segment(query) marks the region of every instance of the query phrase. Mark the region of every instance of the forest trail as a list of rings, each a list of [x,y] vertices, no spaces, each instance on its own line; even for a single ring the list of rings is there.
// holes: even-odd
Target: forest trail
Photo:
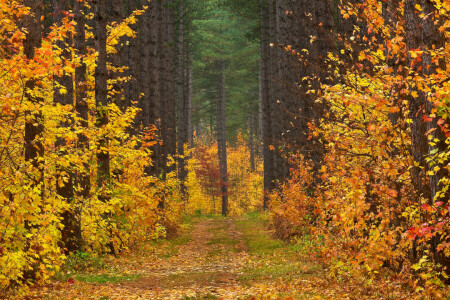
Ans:
[[[247,249],[241,233],[236,230],[235,223],[230,219],[215,220],[211,219],[205,219],[194,225],[190,241],[176,249],[177,254],[163,260],[162,264],[152,263],[144,268],[139,279],[122,285],[120,288],[124,293],[149,297],[157,299],[179,299],[184,296],[207,295],[211,297],[220,296],[232,290],[239,290],[240,285],[237,279],[242,272],[242,268],[248,258]]]
[[[318,296],[314,291],[322,269],[313,263],[299,258],[297,249],[283,242],[271,238],[260,215],[235,218],[224,218],[220,217],[200,218],[191,220],[182,231],[181,235],[172,240],[157,242],[148,249],[142,249],[124,256],[105,259],[105,266],[100,269],[83,272],[71,272],[49,285],[33,290],[31,299],[95,299],[99,300],[120,299],[285,299],[310,299],[315,296],[321,299],[326,297]]]

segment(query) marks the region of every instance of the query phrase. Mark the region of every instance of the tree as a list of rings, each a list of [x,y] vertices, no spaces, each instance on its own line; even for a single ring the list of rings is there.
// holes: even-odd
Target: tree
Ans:
[[[58,166],[56,188],[58,194],[69,204],[69,208],[62,215],[62,223],[64,227],[61,232],[62,237],[61,240],[62,247],[69,252],[74,252],[80,249],[81,235],[81,230],[78,225],[79,221],[79,217],[76,213],[74,202],[74,181],[73,166],[66,167]],[[63,106],[73,106],[74,96],[72,74],[61,70],[61,75],[58,74],[54,76],[55,85],[54,96],[54,103]],[[63,22],[64,16],[68,14],[70,7],[69,1],[65,0],[61,1],[53,0],[53,21],[55,26],[62,26]],[[72,61],[71,47],[72,41],[72,36],[67,36],[56,43],[56,50],[60,52],[60,57],[64,65]],[[59,153],[57,154],[63,159],[68,154],[67,147],[66,137],[63,135],[57,139],[55,147]],[[59,125],[67,131],[71,130],[73,119],[70,115],[66,115],[65,120]]]
[[[220,80],[217,84],[216,100],[217,106],[217,116],[216,114],[217,122],[217,135],[218,151],[218,155],[220,174],[220,185],[222,201],[222,215],[227,217],[228,211],[228,183],[227,150],[226,127],[226,80],[225,78],[226,64],[224,60],[219,61],[221,73]]]
[[[43,168],[44,150],[42,140],[42,136],[44,129],[44,122],[41,110],[39,109],[32,111],[28,111],[25,124],[24,143],[25,160],[33,165],[33,172],[31,176],[32,183],[32,187],[36,187],[39,191],[39,196],[44,197],[44,184],[43,180],[44,172]],[[34,58],[36,48],[40,47],[42,40],[41,24],[40,22],[43,6],[43,1],[38,1],[24,0],[23,4],[32,8],[33,14],[25,16],[22,21],[23,25],[27,30],[26,38],[23,43],[24,47],[24,54],[29,61]],[[25,96],[27,100],[39,106],[44,100],[36,95],[33,90],[39,86],[38,78],[32,78],[25,83]]]
[[[106,50],[107,30],[106,0],[93,0],[93,6],[95,14],[95,46],[98,53],[95,71],[95,93],[96,115],[96,126],[102,131],[108,123],[108,109],[107,70],[107,54]],[[110,183],[110,157],[108,149],[108,138],[104,135],[99,138],[97,150],[97,186],[100,193],[99,198],[103,201],[108,201],[108,186]]]
[[[74,49],[79,58],[79,63],[75,68],[75,109],[76,115],[80,120],[78,125],[82,128],[87,129],[89,124],[88,118],[89,110],[87,99],[87,86],[86,77],[87,69],[85,59],[86,61],[86,53],[85,16],[84,18],[85,8],[84,3],[79,1],[75,1],[74,6],[74,19],[76,23],[74,42]],[[77,171],[75,175],[74,183],[76,194],[80,198],[85,200],[89,198],[91,185],[90,178],[90,169],[87,159],[83,159],[83,164]],[[77,241],[76,243],[78,246],[81,242],[81,209],[80,204],[76,204],[75,211],[75,221],[73,230],[73,234]],[[82,157],[89,147],[87,135],[81,132],[77,136],[77,147],[79,150],[79,155]]]

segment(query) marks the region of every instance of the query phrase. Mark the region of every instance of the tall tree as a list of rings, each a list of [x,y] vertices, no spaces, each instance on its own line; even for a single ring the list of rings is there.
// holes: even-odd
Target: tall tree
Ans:
[[[271,59],[270,61],[269,26],[269,6],[267,0],[261,0],[261,15],[260,19],[261,25],[261,63],[260,76],[261,96],[260,98],[262,110],[262,138],[263,146],[264,168],[264,190],[268,192],[273,190],[274,186],[274,168],[273,153],[271,147],[273,142],[272,139],[273,134],[272,133],[273,128],[272,125],[272,107],[269,83],[270,69]],[[266,209],[268,208],[268,197],[265,192],[263,207]]]
[[[188,109],[185,85],[186,64],[185,59],[185,30],[184,26],[185,20],[185,0],[180,0],[178,4],[178,18],[179,16],[178,25],[177,48],[177,55],[178,59],[177,68],[177,142],[178,152],[177,150],[178,158],[178,176],[181,182],[182,192],[185,193],[185,189],[184,182],[187,176],[186,164],[184,156],[184,146],[187,141],[188,133],[187,122],[188,124],[187,113]]]
[[[95,72],[95,93],[96,115],[96,126],[101,130],[109,123],[108,114],[108,109],[107,70],[107,53],[106,49],[107,41],[107,25],[106,0],[93,0],[94,15],[95,21],[95,46],[98,53],[97,58]],[[107,201],[109,197],[107,193],[108,186],[110,182],[110,157],[108,149],[108,138],[104,135],[99,138],[97,153],[97,183],[100,194],[99,198],[103,201]]]
[[[220,68],[220,79],[217,85],[217,95],[216,99],[217,107],[217,116],[216,114],[217,122],[217,132],[218,154],[220,173],[220,185],[222,201],[222,215],[227,217],[228,211],[228,182],[227,151],[226,128],[226,80],[225,78],[226,64],[224,60],[220,60],[218,68]]]
[[[86,50],[85,17],[85,11],[86,11],[84,3],[80,1],[74,1],[74,17],[76,24],[74,42],[74,49],[79,58],[79,63],[75,68],[75,111],[80,121],[78,125],[82,128],[86,129],[88,128],[89,108],[87,100],[87,86],[86,77],[87,67],[85,62]],[[77,196],[85,200],[89,198],[91,185],[90,178],[90,168],[87,159],[83,159],[83,165],[78,168],[75,177],[74,184],[76,188]],[[81,242],[81,206],[76,204],[75,211],[75,222],[73,225],[73,233],[77,246],[79,246]],[[77,136],[77,147],[79,150],[79,155],[81,156],[89,149],[88,137],[81,131]]]
[[[44,129],[44,122],[41,109],[27,112],[25,124],[24,144],[25,160],[31,163],[34,169],[31,176],[32,180],[32,186],[36,188],[39,192],[40,197],[44,197],[44,180],[43,182],[44,172],[43,162],[44,156],[44,148],[42,140],[42,136]],[[43,1],[26,0],[22,1],[25,6],[31,7],[32,14],[25,16],[22,22],[23,26],[28,30],[24,42],[24,54],[29,61],[34,58],[36,48],[40,47],[42,41],[41,18],[43,11]],[[34,93],[34,89],[39,87],[39,83],[37,78],[30,78],[25,84],[24,94],[27,100],[39,106],[43,103],[43,99]]]
[[[125,43],[126,37],[122,37],[116,47],[116,53],[111,54],[108,60],[115,69],[115,71],[109,77],[115,82],[112,86],[113,96],[113,100],[115,104],[123,110],[125,109],[126,105],[123,80],[121,79],[124,75],[121,69],[126,63],[126,58]],[[125,0],[108,0],[107,11],[108,20],[110,23],[114,23],[118,24],[122,22],[125,17]]]
[[[428,146],[425,137],[426,129],[426,125],[424,120],[422,111],[425,106],[425,99],[426,95],[422,92],[418,90],[416,86],[412,86],[409,101],[409,108],[411,121],[411,139],[412,155],[415,163],[411,170],[412,180],[417,194],[416,196],[418,200],[421,195],[427,195],[429,199],[429,193],[426,189],[426,184],[424,181],[426,171],[425,166],[425,157],[428,151]],[[422,35],[422,30],[421,21],[415,7],[417,1],[411,0],[405,0],[405,6],[404,10],[406,23],[405,26],[405,38],[407,49],[419,49],[421,45]],[[414,60],[409,53],[409,59],[412,65],[416,65],[410,72],[417,72],[419,68],[419,65],[413,63]]]
[[[143,107],[139,101],[139,94],[140,96],[139,87],[140,71],[139,67],[140,55],[140,47],[139,43],[140,39],[140,25],[142,22],[142,16],[141,16],[138,23],[131,24],[130,28],[134,30],[136,37],[129,39],[129,44],[127,48],[127,58],[128,62],[127,65],[129,68],[128,73],[131,77],[130,81],[127,86],[127,106],[131,106],[131,102],[136,102],[141,109]],[[138,0],[128,0],[128,12],[129,14],[138,9]],[[137,123],[133,126],[137,129],[142,121],[142,112],[135,121]]]
[[[162,27],[160,31],[160,48],[159,52],[161,56],[160,71],[160,105],[161,109],[160,113],[161,123],[161,138],[163,142],[161,146],[161,169],[164,174],[173,170],[173,166],[167,166],[167,160],[168,156],[174,157],[176,153],[176,99],[174,74],[175,70],[175,50],[174,43],[175,35],[174,28],[175,24],[174,1],[167,1],[162,3],[162,15],[161,19]]]
[[[36,105],[38,109],[31,111],[26,111],[25,120],[24,145],[25,161],[31,164],[32,168],[32,172],[28,172],[30,180],[30,187],[38,193],[37,197],[43,200],[45,191],[44,182],[44,146],[43,142],[44,120],[40,106],[43,105],[44,99],[38,96],[35,90],[40,87],[39,79],[35,77],[31,77],[25,84],[24,95],[26,100]],[[43,13],[43,1],[24,0],[23,4],[31,8],[31,14],[24,16],[22,22],[22,26],[27,29],[26,39],[23,41],[24,53],[28,61],[34,60],[35,50],[41,46],[42,40],[42,36],[41,17]],[[24,271],[23,278],[26,280],[34,280],[38,271],[37,266],[35,262],[31,267]],[[37,226],[25,219],[25,229],[30,231]],[[27,237],[26,252],[31,248],[33,240]]]
[[[80,238],[79,240],[80,231],[77,225],[78,223],[73,203],[75,194],[74,190],[73,173],[72,166],[64,167],[58,165],[56,188],[58,194],[69,204],[69,208],[62,214],[62,223],[64,227],[61,232],[61,246],[70,252],[78,251],[80,245]],[[61,75],[54,75],[55,88],[54,93],[54,100],[55,104],[59,104],[65,106],[73,106],[74,101],[74,97],[72,74],[63,71]],[[70,4],[68,0],[53,0],[53,20],[55,25],[61,26],[64,18],[70,9]],[[64,65],[72,60],[71,48],[68,46],[72,44],[72,36],[66,36],[56,43],[57,50],[61,52],[60,56]],[[61,159],[65,160],[64,156],[68,153],[66,145],[66,140],[64,136],[58,138],[55,146]],[[70,116],[64,116],[64,121],[59,125],[66,130],[70,130],[74,119]]]

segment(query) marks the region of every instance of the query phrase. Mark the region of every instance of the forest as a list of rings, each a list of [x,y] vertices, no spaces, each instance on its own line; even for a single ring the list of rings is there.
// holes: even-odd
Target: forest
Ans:
[[[0,299],[439,299],[450,299],[450,0],[0,0]]]

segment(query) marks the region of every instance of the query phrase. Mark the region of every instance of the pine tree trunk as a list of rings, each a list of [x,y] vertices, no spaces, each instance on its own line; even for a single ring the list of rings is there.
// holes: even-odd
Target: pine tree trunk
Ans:
[[[44,129],[44,121],[41,109],[31,111],[27,111],[26,114],[24,140],[24,144],[25,160],[31,163],[34,171],[31,175],[32,179],[32,187],[38,190],[42,199],[44,196],[44,183],[43,179],[44,175],[43,163],[44,151],[44,147],[42,141],[42,137]],[[26,6],[31,7],[33,14],[24,17],[22,24],[27,30],[27,34],[23,43],[24,47],[24,54],[28,60],[33,60],[35,53],[35,49],[41,46],[42,38],[41,25],[40,20],[42,13],[43,5],[42,1],[30,0],[24,0],[23,3]],[[38,86],[37,79],[32,78],[25,83],[25,89],[24,93],[27,100],[38,105],[42,104],[44,100],[33,93],[33,90]]]
[[[69,252],[74,252],[78,250],[80,245],[79,240],[76,234],[78,225],[76,210],[73,202],[74,198],[74,187],[72,167],[66,168],[59,166],[57,167],[56,188],[57,194],[61,196],[71,207],[62,214],[62,224],[64,227],[61,231],[61,240],[60,244],[62,248]],[[67,105],[72,106],[74,98],[73,83],[71,74],[64,74],[61,76],[54,76],[55,85],[54,94],[54,104]],[[61,27],[64,16],[64,12],[70,11],[70,5],[68,0],[53,0],[53,23]],[[63,64],[72,60],[70,49],[67,46],[72,44],[70,36],[60,41],[55,45],[61,50],[61,59]],[[61,159],[67,155],[67,150],[64,150],[66,143],[65,137],[59,137],[56,142],[56,148]],[[69,115],[64,117],[66,120],[60,123],[60,127],[70,129],[73,118]],[[66,92],[61,92],[63,88]],[[67,174],[65,177],[61,174]]]
[[[185,88],[185,51],[184,28],[184,20],[185,6],[184,0],[180,0],[178,9],[180,18],[178,30],[177,49],[178,60],[177,71],[177,136],[178,158],[178,176],[181,182],[181,189],[183,194],[187,193],[184,183],[186,179],[187,175],[184,156],[184,144],[186,143],[187,135],[186,101]]]
[[[193,145],[194,137],[193,122],[192,117],[193,119],[193,68],[192,59],[190,55],[190,47],[188,51],[187,68],[187,96],[186,94],[188,106],[187,116],[188,120],[187,124],[188,128],[188,141],[191,146]]]
[[[262,61],[262,55],[260,60],[259,67],[259,87],[258,108],[258,116],[257,114],[258,122],[258,130],[257,134],[258,146],[258,155],[261,159],[263,156],[263,91],[262,80],[263,82],[262,73],[263,64]]]
[[[127,47],[128,55],[128,65],[129,69],[128,73],[131,77],[130,81],[127,86],[128,86],[127,101],[127,107],[132,105],[131,101],[138,102],[140,93],[139,88],[139,81],[141,80],[140,76],[139,67],[140,58],[139,51],[140,48],[139,41],[141,33],[138,25],[142,23],[142,18],[139,18],[138,23],[130,25],[131,29],[135,31],[136,38],[130,38],[129,42],[129,46]],[[131,13],[138,9],[137,2],[139,0],[128,0],[129,13]],[[134,126],[136,130],[142,122],[142,112],[140,112],[136,118]],[[138,107],[142,108],[140,101],[137,105]]]
[[[435,83],[429,76],[435,75],[438,68],[445,72],[446,65],[444,60],[433,61],[433,57],[432,52],[439,49],[445,49],[445,35],[438,29],[441,26],[435,18],[436,10],[434,2],[429,0],[421,0],[421,5],[423,13],[427,17],[422,19],[422,26],[423,34],[422,39],[423,45],[422,66],[423,74],[429,89],[429,92],[425,94],[425,113],[430,118],[433,114],[434,105],[430,100],[437,89]],[[429,201],[430,205],[438,201],[443,201],[445,206],[449,200],[449,192],[443,194],[437,197],[438,192],[443,188],[443,184],[439,181],[444,177],[448,177],[448,172],[445,168],[448,163],[448,159],[442,162],[430,161],[428,165],[429,170],[434,172],[429,177],[429,183],[430,197]],[[444,153],[447,148],[445,134],[441,129],[438,123],[439,118],[437,116],[425,124],[428,136],[428,153],[431,157],[434,152],[440,153]],[[433,236],[430,242],[431,246],[436,262],[446,267],[446,273],[449,275],[450,259],[437,250],[438,242],[442,239],[442,235]],[[440,169],[435,171],[436,166]]]
[[[164,7],[165,11],[165,32],[164,36],[165,68],[164,79],[163,81],[165,85],[165,96],[161,100],[165,102],[165,115],[161,117],[165,123],[165,132],[164,136],[165,152],[166,157],[169,156],[175,157],[177,151],[176,146],[177,139],[176,134],[176,104],[175,81],[174,75],[175,73],[175,22],[174,1],[167,1]],[[166,166],[166,173],[174,170],[175,166]]]
[[[97,62],[95,70],[95,92],[96,114],[96,125],[101,131],[109,122],[108,118],[107,83],[107,54],[106,50],[107,30],[106,0],[93,0],[93,5],[95,12],[95,34],[96,50],[98,53]],[[109,198],[107,191],[110,180],[110,157],[108,149],[108,140],[106,136],[100,136],[97,153],[97,186],[100,192],[99,200],[107,202]]]
[[[42,112],[40,108],[33,111],[25,111],[24,143],[25,161],[31,164],[32,168],[32,172],[27,172],[31,180],[30,188],[38,192],[38,197],[43,200],[45,188],[44,183],[44,146],[42,141],[44,129],[44,121]],[[35,55],[35,49],[40,47],[42,42],[41,17],[43,14],[43,2],[34,0],[24,0],[23,5],[31,8],[31,14],[23,17],[21,24],[28,31],[23,42],[24,52],[27,60],[33,60]],[[37,78],[31,78],[25,83],[24,98],[34,104],[38,107],[44,103],[44,99],[35,95],[34,91],[39,85]],[[23,280],[34,280],[38,271],[38,266],[41,260],[39,257],[37,261],[23,271]],[[38,227],[25,219],[24,224],[25,229],[29,231]],[[27,239],[24,251],[25,254],[32,247],[33,239]],[[32,211],[30,215],[37,213],[37,211]]]
[[[254,131],[255,133],[254,126],[254,113],[253,110],[250,114],[249,119],[249,140],[250,160],[250,166],[251,172],[254,172],[255,170],[255,160],[254,141]]]
[[[426,177],[425,156],[428,151],[427,141],[425,137],[426,129],[426,125],[423,119],[423,110],[425,107],[425,95],[414,86],[411,87],[411,92],[416,92],[418,96],[417,97],[413,96],[413,93],[410,93],[409,103],[410,117],[412,121],[411,126],[411,147],[413,159],[418,165],[411,168],[412,179],[416,194],[417,201],[419,201],[420,195],[430,198],[424,179]],[[417,1],[411,0],[405,0],[405,16],[406,22],[405,26],[406,36],[406,45],[407,49],[418,49],[421,45],[422,30],[421,21],[414,7]],[[417,65],[413,71],[417,73],[418,69]],[[413,60],[410,56],[409,59],[412,63]]]
[[[125,16],[125,4],[124,0],[108,0],[108,7],[107,5],[108,12],[108,19],[111,23],[116,22],[118,25],[122,22]],[[124,85],[119,79],[125,75],[121,72],[115,71],[110,78],[117,81],[111,86],[114,93],[113,101],[123,112],[126,108],[126,104],[125,100],[123,96]],[[125,57],[126,53],[124,44],[125,40],[125,37],[122,37],[117,46],[116,44],[116,49],[117,53],[111,54],[108,60],[114,68],[122,67],[126,64]]]
[[[445,61],[432,62],[433,58],[431,52],[435,49],[440,49],[445,47],[445,35],[439,31],[440,24],[435,20],[434,16],[436,12],[434,1],[426,0],[421,0],[421,5],[424,15],[428,17],[422,19],[423,38],[422,39],[423,43],[422,47],[423,51],[422,62],[422,68],[425,78],[429,78],[430,76],[435,74],[437,69],[445,70]],[[438,117],[434,117],[430,122],[427,122],[426,127],[427,132],[429,132],[428,137],[430,141],[440,140],[434,144],[436,145],[428,144],[428,153],[431,154],[435,151],[443,151],[447,148],[445,142],[446,138],[444,133],[438,124]],[[445,167],[448,162],[437,163],[433,162],[429,164],[429,170],[433,170],[437,165],[440,169],[430,176],[430,203],[439,200],[444,200],[447,204],[449,197],[442,196],[442,199],[436,199],[435,197],[438,191],[443,187],[439,181],[444,177]],[[433,81],[429,80],[427,83],[430,91],[425,97],[426,104],[425,109],[427,116],[432,115],[434,106],[432,102],[426,99],[434,92],[436,88]]]
[[[221,74],[220,81],[217,92],[217,114],[216,118],[217,118],[218,152],[218,156],[221,182],[220,183],[222,202],[222,215],[227,217],[228,211],[228,183],[227,160],[226,137],[226,100],[225,77],[225,69],[226,71],[225,61],[221,60],[220,63]]]
[[[86,130],[89,124],[88,119],[89,109],[87,101],[87,88],[86,75],[87,69],[85,61],[86,50],[85,35],[85,29],[84,4],[78,1],[74,1],[74,17],[77,24],[76,27],[76,35],[74,39],[74,47],[77,55],[81,58],[80,63],[75,69],[75,109],[77,116],[80,120],[78,125]],[[85,160],[80,170],[76,173],[74,183],[77,188],[77,196],[83,199],[89,199],[91,186],[90,179],[90,170],[89,163]],[[74,223],[73,234],[79,249],[81,244],[81,207],[77,206],[75,209],[76,214],[75,217],[76,223]],[[89,149],[89,142],[87,136],[82,132],[77,135],[78,140],[77,147],[79,150],[80,155],[83,155]]]
[[[160,79],[161,73],[160,41],[162,32],[161,29],[161,1],[151,1],[149,5],[150,20],[149,25],[149,48],[143,50],[145,51],[149,51],[149,66],[148,75],[150,77],[143,79],[149,81],[149,100],[148,104],[149,118],[149,124],[155,125],[157,129],[157,138],[161,140],[161,106],[160,95],[161,83]],[[151,175],[160,176],[161,172],[164,168],[162,161],[162,150],[160,144],[158,143],[153,146],[152,155],[153,166],[149,168]]]
[[[260,76],[261,84],[261,93],[262,121],[262,135],[263,147],[264,169],[264,198],[263,205],[264,209],[268,208],[268,193],[274,189],[274,172],[275,174],[274,165],[274,156],[271,148],[273,140],[272,113],[272,108],[269,79],[271,76],[270,70],[271,60],[270,56],[269,33],[270,29],[269,24],[269,15],[270,11],[268,6],[266,0],[261,0],[261,65],[262,63]],[[269,2],[274,0],[268,0]]]
[[[150,90],[150,47],[151,49],[150,40],[150,6],[144,13],[140,18],[139,27],[139,43],[138,47],[139,51],[137,61],[139,73],[137,78],[138,84],[138,92],[140,96],[140,107],[142,110],[140,119],[141,123],[144,128],[148,127],[151,123],[150,122],[150,108],[151,110],[150,95],[151,91]],[[150,168],[146,168],[146,173],[150,175]]]

